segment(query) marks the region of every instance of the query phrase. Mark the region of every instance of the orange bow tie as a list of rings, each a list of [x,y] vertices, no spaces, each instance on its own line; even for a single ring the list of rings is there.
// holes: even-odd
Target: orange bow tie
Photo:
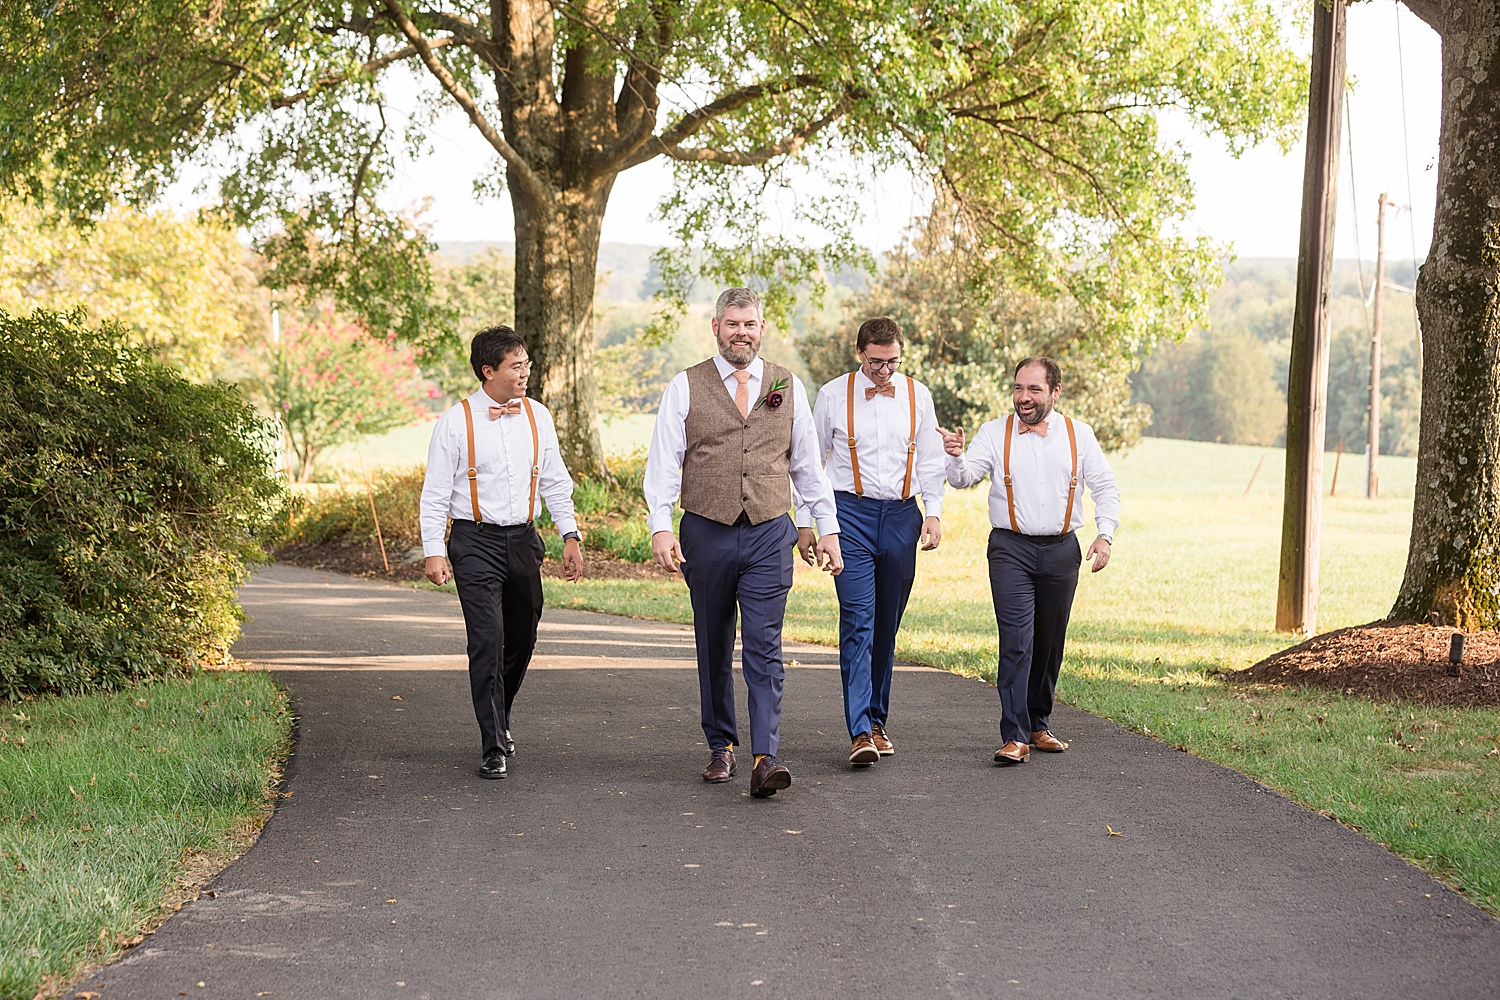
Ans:
[[[1035,424],[1028,424],[1023,421],[1019,422],[1019,429],[1018,434],[1035,433],[1044,438],[1048,435],[1048,425],[1047,421],[1040,421]]]
[[[523,406],[522,402],[519,398],[502,405],[491,405],[489,408],[489,416],[491,420],[496,420],[505,415],[513,415],[523,413]]]
[[[867,401],[872,399],[877,395],[884,395],[891,398],[895,397],[895,386],[893,382],[888,382],[882,385],[867,387],[865,391]]]

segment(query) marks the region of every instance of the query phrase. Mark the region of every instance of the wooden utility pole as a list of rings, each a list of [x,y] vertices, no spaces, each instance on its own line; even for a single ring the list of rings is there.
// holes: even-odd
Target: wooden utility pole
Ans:
[[[1381,346],[1383,315],[1383,296],[1385,280],[1385,230],[1386,208],[1395,204],[1388,199],[1386,192],[1380,195],[1377,223],[1377,258],[1373,294],[1373,311],[1370,356],[1367,461],[1367,499],[1379,497],[1380,399]]]
[[[1319,536],[1329,343],[1328,326],[1328,280],[1332,265],[1339,146],[1345,84],[1346,0],[1314,0],[1311,72],[1298,267],[1289,372],[1285,493],[1276,623],[1277,631],[1312,634],[1315,630],[1318,587]]]

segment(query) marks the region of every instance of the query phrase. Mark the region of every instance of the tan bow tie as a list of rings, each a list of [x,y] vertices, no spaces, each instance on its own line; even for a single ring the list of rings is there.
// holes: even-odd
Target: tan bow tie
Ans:
[[[489,416],[491,420],[496,420],[505,415],[515,415],[523,412],[523,406],[522,402],[519,398],[502,405],[491,405],[489,408]]]
[[[893,382],[888,382],[882,385],[867,387],[865,393],[867,401],[872,399],[877,395],[884,395],[891,398],[895,397],[895,387]]]
[[[1019,434],[1031,433],[1035,433],[1044,438],[1048,435],[1048,425],[1047,421],[1040,421],[1035,424],[1028,424],[1022,421],[1019,427]]]

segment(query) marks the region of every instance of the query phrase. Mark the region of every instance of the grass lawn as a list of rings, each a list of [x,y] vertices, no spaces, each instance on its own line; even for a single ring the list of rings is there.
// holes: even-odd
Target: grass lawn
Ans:
[[[1500,909],[1500,711],[1441,709],[1409,704],[1378,704],[1313,690],[1280,692],[1230,688],[1215,675],[1249,665],[1292,642],[1273,631],[1284,454],[1278,450],[1152,439],[1114,461],[1125,501],[1111,567],[1080,582],[1059,692],[1061,700],[1250,775],[1285,795],[1350,825],[1459,888],[1494,913]],[[1364,500],[1362,456],[1344,456],[1336,498],[1324,500],[1318,631],[1377,620],[1388,612],[1401,579],[1410,527],[1414,459],[1382,459],[1383,498]],[[987,482],[973,490],[947,493],[943,547],[922,556],[898,651],[905,659],[994,679],[995,628],[985,561]],[[685,586],[675,581],[586,580],[576,585],[546,580],[548,604],[677,621],[691,620]],[[790,638],[827,643],[836,642],[836,600],[830,580],[813,570],[798,572],[785,629]],[[1263,453],[1266,460],[1248,496],[1244,492]],[[1329,455],[1324,481],[1332,480],[1333,456]]]
[[[4,704],[0,725],[0,1000],[30,1000],[40,989],[49,993],[153,927],[199,880],[242,851],[266,817],[291,725],[285,695],[264,673],[213,673],[186,680],[169,680],[122,692]]]

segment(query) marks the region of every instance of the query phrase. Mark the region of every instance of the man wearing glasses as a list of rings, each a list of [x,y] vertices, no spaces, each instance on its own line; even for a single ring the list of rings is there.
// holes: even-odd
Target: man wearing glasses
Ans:
[[[896,636],[914,579],[919,540],[924,551],[938,548],[942,532],[940,517],[945,485],[945,460],[930,390],[909,376],[897,376],[904,340],[899,325],[883,316],[865,321],[857,332],[858,370],[830,381],[818,393],[812,420],[835,496],[845,569],[834,578],[840,605],[840,661],[847,726],[852,740],[850,764],[864,767],[896,752],[887,730]],[[811,513],[798,508],[798,549],[804,560],[813,564],[815,535]],[[916,498],[920,493],[924,510],[919,509]]]
[[[573,483],[560,455],[554,423],[545,405],[526,397],[531,366],[524,340],[507,326],[483,329],[471,343],[471,365],[482,386],[442,416],[434,427],[419,507],[427,579],[438,585],[454,580],[465,620],[472,699],[481,734],[481,776],[493,780],[507,776],[506,758],[516,752],[509,729],[510,711],[534,650],[544,600],[540,571],[545,547],[533,524],[543,500],[564,540],[562,563],[567,580],[576,581],[582,574],[581,548],[572,499]]]

